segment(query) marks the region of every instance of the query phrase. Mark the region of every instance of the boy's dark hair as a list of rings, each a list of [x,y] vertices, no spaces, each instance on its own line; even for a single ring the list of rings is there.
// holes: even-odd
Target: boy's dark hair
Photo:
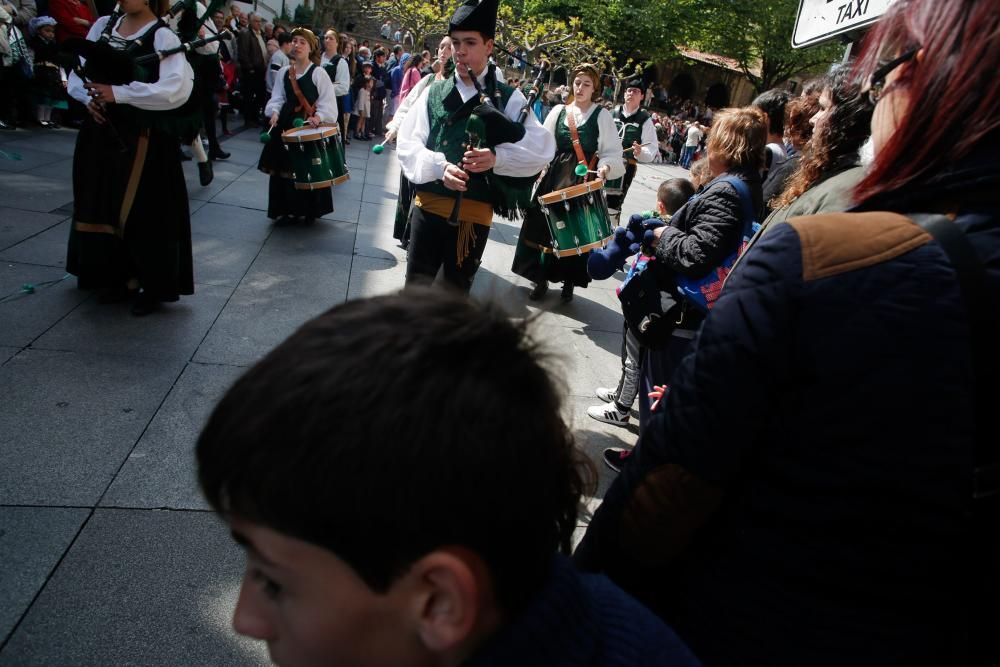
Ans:
[[[557,550],[568,553],[587,470],[560,413],[560,391],[541,364],[542,356],[522,325],[516,325],[496,309],[438,289],[420,288],[340,305],[307,323],[240,378],[219,402],[199,438],[196,451],[201,488],[216,511],[245,519],[328,549],[351,566],[374,591],[383,592],[418,559],[437,548],[461,545],[480,555],[489,568],[500,605],[515,611],[541,586]]]
[[[387,53],[385,49],[380,46],[374,50],[372,57],[377,59],[379,56],[383,57],[387,57]]]
[[[782,135],[784,130],[785,107],[789,99],[789,94],[785,91],[777,89],[772,89],[761,94],[752,101],[751,106],[758,108],[768,114],[770,134]]]
[[[668,214],[672,215],[684,205],[695,193],[693,185],[687,178],[677,177],[662,182],[658,188],[657,193],[657,199],[661,203]]]
[[[282,32],[275,37],[279,46],[291,43],[292,39],[292,35],[286,32]]]

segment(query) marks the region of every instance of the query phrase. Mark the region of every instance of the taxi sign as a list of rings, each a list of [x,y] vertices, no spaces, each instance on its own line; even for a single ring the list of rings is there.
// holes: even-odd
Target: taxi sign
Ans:
[[[888,9],[893,0],[801,0],[792,37],[792,47],[802,48],[823,42],[843,33],[865,27],[873,23]]]

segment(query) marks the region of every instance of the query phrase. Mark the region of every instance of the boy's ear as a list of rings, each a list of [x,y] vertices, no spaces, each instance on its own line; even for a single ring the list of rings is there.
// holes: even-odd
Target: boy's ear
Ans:
[[[483,594],[490,584],[482,579],[488,576],[486,568],[477,555],[464,549],[440,549],[425,556],[411,566],[411,574],[418,593],[414,601],[413,611],[419,637],[428,650],[435,652],[450,652],[459,647],[472,636],[482,615],[488,596]]]

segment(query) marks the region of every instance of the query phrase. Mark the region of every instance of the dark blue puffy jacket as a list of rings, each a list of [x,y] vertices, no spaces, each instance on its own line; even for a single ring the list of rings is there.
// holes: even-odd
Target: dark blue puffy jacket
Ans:
[[[583,569],[602,571],[661,614],[707,665],[954,665],[955,637],[962,627],[964,575],[969,566],[969,491],[974,433],[973,372],[967,318],[952,266],[938,244],[902,217],[856,212],[797,218],[774,228],[744,255],[673,378],[664,411],[649,423],[632,458],[609,490],[574,558]],[[952,211],[986,266],[994,301],[980,305],[1000,311],[1000,152],[995,145],[917,189],[881,198],[879,209],[906,212]]]

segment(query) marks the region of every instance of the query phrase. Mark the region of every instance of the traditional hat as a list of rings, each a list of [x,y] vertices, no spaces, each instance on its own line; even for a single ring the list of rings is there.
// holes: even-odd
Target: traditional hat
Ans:
[[[589,63],[580,63],[573,67],[571,74],[570,81],[580,74],[590,77],[594,85],[594,90],[591,101],[596,102],[600,100],[602,96],[601,84],[602,78],[602,73],[597,65]],[[572,88],[570,88],[570,93],[572,97]]]
[[[455,31],[476,31],[481,33],[484,39],[491,39],[495,37],[499,0],[465,0],[456,10],[451,18],[449,25],[449,34]]]
[[[624,89],[632,88],[636,88],[642,91],[646,90],[640,78],[634,78],[625,82]]]

